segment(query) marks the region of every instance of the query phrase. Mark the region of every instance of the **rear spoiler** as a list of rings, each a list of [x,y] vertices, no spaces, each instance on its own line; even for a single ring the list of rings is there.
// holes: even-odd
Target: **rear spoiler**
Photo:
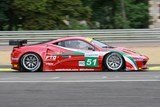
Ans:
[[[27,44],[27,40],[9,40],[9,45],[15,45],[19,47],[24,45],[22,44]]]

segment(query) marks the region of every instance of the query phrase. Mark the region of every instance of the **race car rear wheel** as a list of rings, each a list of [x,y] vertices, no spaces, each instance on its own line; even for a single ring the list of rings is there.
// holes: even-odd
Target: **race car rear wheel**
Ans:
[[[105,69],[109,70],[110,71],[118,71],[123,70],[124,66],[124,60],[122,56],[118,53],[113,52],[113,53],[108,54],[105,58],[104,61]]]
[[[22,70],[22,71],[26,71],[35,72],[39,70],[40,70],[42,63],[40,56],[34,53],[26,53],[28,54],[24,54],[21,59],[20,62]]]

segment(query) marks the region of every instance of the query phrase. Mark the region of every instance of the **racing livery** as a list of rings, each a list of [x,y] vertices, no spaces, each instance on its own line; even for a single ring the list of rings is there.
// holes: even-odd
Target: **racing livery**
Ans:
[[[94,39],[86,37],[64,37],[66,38],[62,38],[54,40],[36,44],[29,45],[25,45],[23,44],[27,44],[27,40],[12,40],[8,43],[11,45],[15,45],[17,46],[13,48],[13,50],[11,54],[11,59],[12,69],[18,70],[21,71],[29,71],[33,72],[38,71],[119,71],[123,70],[130,71],[142,70],[147,68],[147,62],[149,58],[146,56],[137,53],[129,49],[121,47],[113,47]]]

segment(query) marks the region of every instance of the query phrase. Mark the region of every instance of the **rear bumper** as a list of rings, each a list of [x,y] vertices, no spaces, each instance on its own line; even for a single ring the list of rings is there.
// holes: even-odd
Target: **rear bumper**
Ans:
[[[11,69],[18,70],[20,70],[20,67],[18,63],[13,63],[10,65],[12,65]]]

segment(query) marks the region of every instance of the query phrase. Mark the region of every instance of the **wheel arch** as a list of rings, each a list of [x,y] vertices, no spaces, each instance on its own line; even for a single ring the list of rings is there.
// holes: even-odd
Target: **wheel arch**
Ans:
[[[22,67],[21,62],[20,62],[22,57],[26,54],[31,54],[31,53],[36,55],[40,58],[41,62],[41,68],[39,69],[43,70],[43,61],[42,57],[39,53],[32,51],[27,51],[29,52],[24,52],[20,57],[18,61],[19,66],[20,64],[20,69],[22,69]]]
[[[103,56],[102,63],[102,70],[105,70],[105,59],[109,54],[113,53],[117,53],[121,55],[123,60],[124,65],[123,65],[122,69],[125,69],[126,67],[126,62],[124,57],[123,54],[117,51],[111,51],[107,53]]]

